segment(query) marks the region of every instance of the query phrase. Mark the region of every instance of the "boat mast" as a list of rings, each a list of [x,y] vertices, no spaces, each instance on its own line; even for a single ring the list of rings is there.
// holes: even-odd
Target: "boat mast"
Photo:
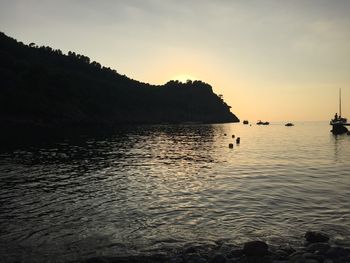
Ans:
[[[342,114],[341,113],[341,87],[339,90],[339,116],[340,118]]]

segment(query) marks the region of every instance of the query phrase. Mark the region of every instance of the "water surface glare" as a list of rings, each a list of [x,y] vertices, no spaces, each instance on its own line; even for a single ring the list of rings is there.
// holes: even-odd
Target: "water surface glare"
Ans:
[[[34,261],[69,260],[101,255],[113,256],[138,254],[155,251],[169,251],[191,243],[211,244],[220,240],[229,240],[238,244],[248,240],[260,239],[276,245],[281,243],[298,244],[305,231],[312,229],[327,231],[335,243],[350,247],[350,135],[333,136],[327,123],[304,122],[290,128],[278,123],[267,126],[253,126],[238,124],[199,125],[164,125],[119,127],[110,131],[102,130],[93,132],[81,131],[52,138],[48,137],[35,140],[9,141],[10,146],[0,150],[0,252],[3,260],[30,258]],[[241,137],[241,145],[236,145],[233,135]],[[228,144],[234,142],[234,149],[229,149]]]

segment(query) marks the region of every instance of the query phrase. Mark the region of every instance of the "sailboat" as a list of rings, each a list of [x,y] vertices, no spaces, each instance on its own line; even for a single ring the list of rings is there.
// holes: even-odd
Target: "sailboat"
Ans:
[[[349,126],[350,124],[350,123],[347,122],[347,119],[342,117],[341,108],[341,89],[339,89],[339,117],[337,113],[335,114],[334,119],[331,119],[330,124],[333,127],[331,131],[332,132],[335,134],[340,134],[348,132],[348,129],[344,126]]]

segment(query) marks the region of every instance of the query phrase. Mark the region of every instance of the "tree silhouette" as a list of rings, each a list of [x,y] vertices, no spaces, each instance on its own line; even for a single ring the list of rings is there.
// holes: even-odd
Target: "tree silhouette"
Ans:
[[[38,47],[33,43],[26,45],[0,33],[0,120],[14,123],[22,121],[34,124],[52,125],[66,123],[83,124],[152,123],[175,123],[191,121],[196,122],[232,122],[239,121],[237,117],[230,112],[230,107],[224,102],[222,97],[215,94],[210,85],[199,80],[188,80],[184,83],[177,80],[172,80],[162,85],[152,85],[131,79],[124,75],[119,74],[116,70],[106,67],[95,61],[91,62],[89,57],[70,51],[66,55],[60,50],[44,46]]]

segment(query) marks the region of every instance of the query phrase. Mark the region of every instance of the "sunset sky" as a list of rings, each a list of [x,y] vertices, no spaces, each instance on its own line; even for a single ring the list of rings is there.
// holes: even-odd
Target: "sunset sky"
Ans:
[[[33,42],[39,45],[46,45],[60,49],[64,52],[73,51],[83,54],[132,78],[154,84],[163,84],[171,79],[199,79],[209,83],[217,94],[222,94],[225,100],[241,120],[247,119],[253,122],[259,119],[270,121],[329,120],[338,109],[338,89],[342,88],[343,100],[343,116],[350,118],[350,0],[186,0],[59,0],[0,0],[0,31],[25,43]]]

